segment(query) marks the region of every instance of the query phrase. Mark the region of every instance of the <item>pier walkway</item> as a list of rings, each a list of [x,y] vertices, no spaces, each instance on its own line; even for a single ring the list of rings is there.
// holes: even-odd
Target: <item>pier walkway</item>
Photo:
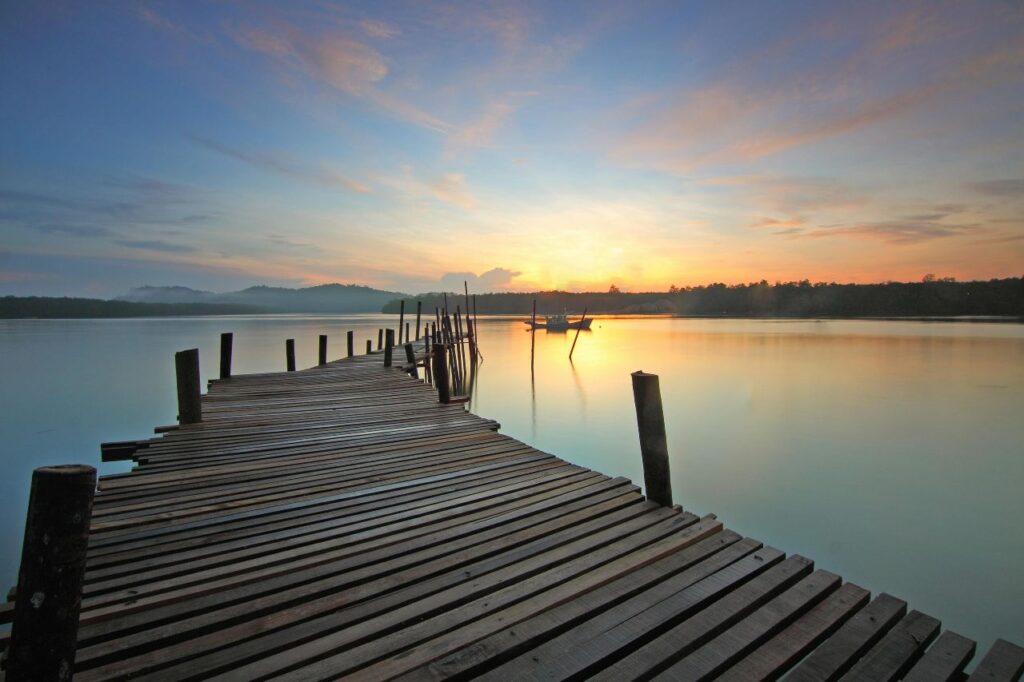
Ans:
[[[498,423],[468,413],[462,404],[440,405],[433,389],[397,368],[385,368],[377,353],[295,372],[237,376],[212,382],[202,400],[203,421],[171,430],[136,452],[133,472],[102,477],[92,519],[74,679],[352,680],[479,678],[492,680],[773,679],[789,672],[789,680],[960,680],[976,644],[886,593],[874,595],[811,562],[728,530],[720,519],[648,503],[635,484],[575,465],[498,433]],[[983,656],[970,680],[1016,680],[1024,667],[1024,650],[1001,640]]]

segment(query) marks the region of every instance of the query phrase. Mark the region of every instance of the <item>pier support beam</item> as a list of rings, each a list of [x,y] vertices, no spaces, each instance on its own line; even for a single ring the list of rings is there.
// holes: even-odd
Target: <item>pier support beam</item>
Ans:
[[[447,359],[448,349],[447,345],[435,342],[433,346],[433,359],[434,383],[437,388],[440,402],[447,405],[451,400],[449,375]]]
[[[327,335],[319,335],[318,354],[318,364],[323,365],[327,364]]]
[[[292,372],[296,371],[295,350],[295,343],[294,339],[286,339],[286,368],[288,372]]]
[[[420,339],[421,322],[422,300],[417,300],[416,323],[416,340]]]
[[[199,349],[191,349],[175,353],[175,360],[178,405],[178,420],[180,424],[188,424],[201,422],[202,418],[201,410],[200,391]]]
[[[350,330],[347,333],[347,357],[354,357],[354,331]]]
[[[643,465],[645,489],[648,499],[662,506],[669,507],[673,506],[669,461],[662,403],[658,376],[638,371],[631,374]]]
[[[415,351],[412,343],[406,343],[404,346],[407,362],[409,365],[409,374],[418,380],[419,375],[416,363]]]
[[[33,472],[10,642],[7,654],[6,673],[8,682],[35,680],[71,680],[74,665],[86,554],[96,480],[96,469],[85,465],[64,465],[38,468]]]
[[[233,340],[233,333],[222,333],[220,339],[220,369],[219,378],[224,379],[231,377],[232,354]]]
[[[366,354],[368,355],[372,353],[372,339],[367,339],[366,344]]]
[[[398,329],[398,343],[401,344],[403,340],[402,334],[403,332],[405,312],[405,301],[404,299],[400,301],[400,315]]]
[[[395,339],[393,329],[388,328],[386,331],[386,335],[384,349],[384,367],[391,367],[393,363],[393,351]]]

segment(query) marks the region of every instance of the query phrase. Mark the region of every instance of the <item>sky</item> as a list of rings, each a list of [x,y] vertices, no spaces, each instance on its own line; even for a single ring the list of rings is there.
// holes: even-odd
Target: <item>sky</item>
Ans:
[[[460,288],[465,278],[473,291],[598,290],[650,291],[715,282],[790,281],[918,281],[927,273],[964,280],[1024,275],[1024,4],[1018,0],[891,2],[430,2],[9,2],[0,3],[0,294],[112,297],[141,285],[180,285],[223,292],[254,285],[305,286],[341,281],[408,293]]]

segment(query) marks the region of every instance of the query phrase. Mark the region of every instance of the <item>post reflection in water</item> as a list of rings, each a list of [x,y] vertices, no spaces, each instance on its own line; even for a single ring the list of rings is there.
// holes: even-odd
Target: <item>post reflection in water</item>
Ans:
[[[475,389],[487,407],[479,413],[502,423],[502,432],[582,466],[643,482],[629,374],[639,369],[660,375],[676,500],[696,514],[716,512],[734,529],[791,552],[801,553],[871,590],[897,593],[923,611],[941,614],[947,626],[986,641],[1020,628],[1010,605],[1024,601],[1024,584],[1014,578],[1024,561],[1024,544],[1001,541],[1020,536],[1016,523],[1024,516],[1024,459],[1018,457],[1024,426],[1017,413],[1024,400],[1024,326],[1012,324],[929,323],[906,321],[716,320],[657,318],[597,318],[590,333],[581,336],[571,364],[567,358],[572,335],[553,333],[523,335],[521,319],[480,319],[479,339],[492,361],[482,368]],[[948,538],[960,538],[957,552],[948,551]],[[523,369],[530,362],[529,387]]]

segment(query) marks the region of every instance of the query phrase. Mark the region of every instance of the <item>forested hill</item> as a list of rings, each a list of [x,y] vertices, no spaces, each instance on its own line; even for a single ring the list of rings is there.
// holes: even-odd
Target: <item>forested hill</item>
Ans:
[[[0,298],[0,319],[25,318],[53,319],[62,318],[112,318],[216,315],[259,313],[265,311],[251,306],[197,303],[143,303],[82,298],[54,297],[21,297],[7,296]]]
[[[535,298],[538,314],[580,313],[586,308],[590,314],[673,314],[698,316],[771,317],[919,317],[998,316],[1024,317],[1024,277],[983,281],[960,282],[942,280],[913,283],[849,284],[797,282],[769,284],[765,282],[731,286],[720,284],[674,289],[668,292],[624,293],[615,291],[596,293],[551,292],[483,294],[476,296],[477,313],[529,315]],[[432,315],[435,307],[443,306],[443,294],[428,294],[417,297]],[[450,292],[448,299],[451,311],[458,305],[465,309],[465,296]],[[399,300],[393,300],[384,308],[384,312],[399,312]],[[414,299],[407,299],[406,311],[415,310]]]
[[[396,292],[379,290],[360,285],[334,283],[296,289],[279,287],[257,286],[234,292],[218,293],[191,289],[186,287],[141,287],[132,290],[117,300],[150,303],[210,303],[255,306],[267,312],[288,313],[338,313],[379,312],[383,304],[403,294]]]

